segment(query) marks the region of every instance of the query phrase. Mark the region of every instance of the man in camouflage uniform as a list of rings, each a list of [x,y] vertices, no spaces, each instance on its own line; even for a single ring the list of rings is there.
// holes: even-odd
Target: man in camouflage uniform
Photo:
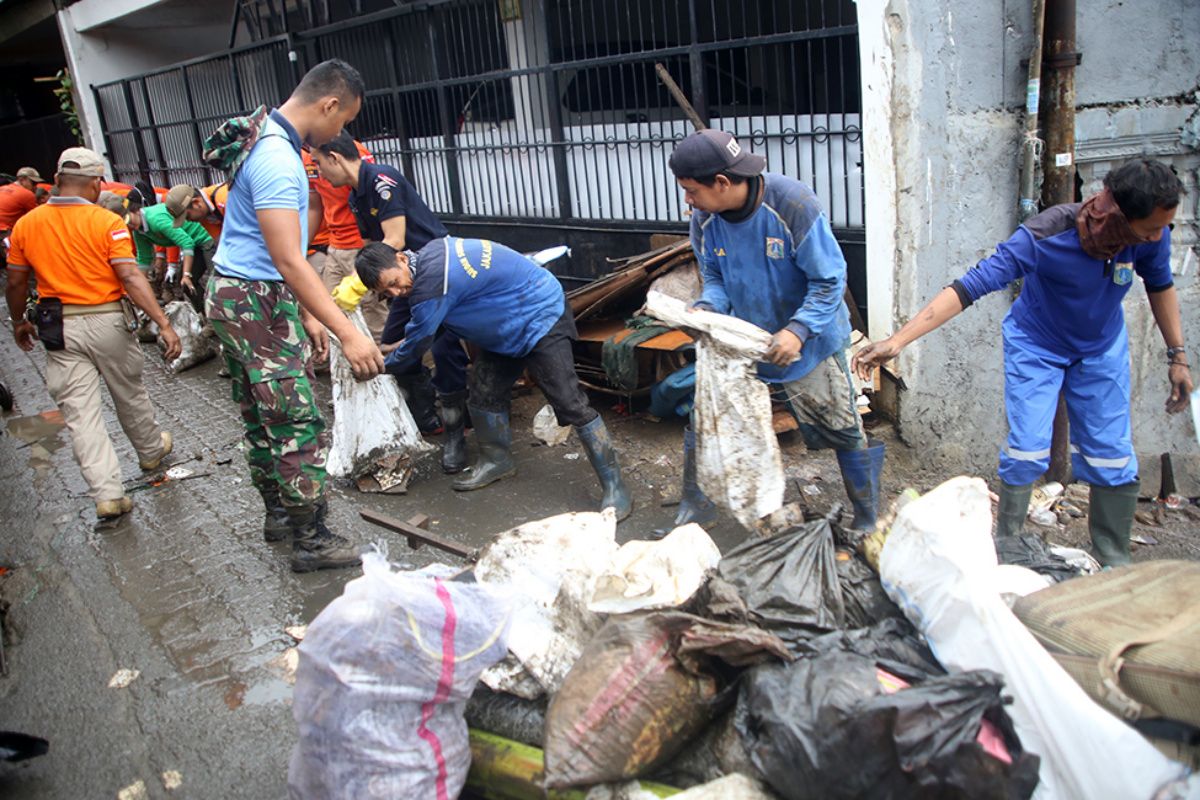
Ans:
[[[306,260],[308,182],[300,158],[301,143],[320,144],[332,138],[358,113],[363,93],[362,77],[346,63],[327,60],[310,71],[281,108],[255,116],[256,135],[243,160],[234,162],[224,224],[208,285],[206,313],[220,342],[244,422],[251,479],[265,503],[264,537],[270,542],[292,537],[291,568],[297,572],[358,565],[359,549],[326,527],[326,463],[330,439],[313,394],[312,355],[319,361],[328,355],[328,333],[336,334],[354,374],[363,379],[382,372],[383,358],[373,341],[360,333],[337,307]]]

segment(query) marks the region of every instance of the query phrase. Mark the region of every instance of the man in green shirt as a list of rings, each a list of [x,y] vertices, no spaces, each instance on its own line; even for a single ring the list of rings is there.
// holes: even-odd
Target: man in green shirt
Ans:
[[[198,246],[207,249],[212,248],[214,240],[199,223],[190,221],[182,216],[177,218],[172,215],[166,202],[144,207],[140,213],[140,223],[134,226],[134,241],[139,268],[145,271],[153,267],[158,270],[162,269],[162,259],[155,256],[155,246],[167,248],[178,247],[181,255],[181,273],[179,277],[181,287],[190,294],[195,294],[192,277],[195,250]],[[175,277],[169,270],[162,280],[164,286],[174,283]],[[168,194],[168,198],[181,187],[175,187]]]

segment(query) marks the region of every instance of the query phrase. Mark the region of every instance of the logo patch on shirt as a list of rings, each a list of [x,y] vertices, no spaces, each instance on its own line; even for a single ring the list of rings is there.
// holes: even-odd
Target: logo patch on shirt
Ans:
[[[128,229],[122,229],[117,231],[113,231],[109,234],[114,241],[131,238]]]
[[[766,237],[766,257],[773,259],[784,259],[784,243],[782,238]]]
[[[726,256],[726,252],[723,247],[719,247],[714,249],[714,254],[717,256],[722,257]]]
[[[1133,266],[1131,262],[1115,264],[1113,275],[1113,280],[1116,285],[1126,285],[1131,283],[1133,278]]]

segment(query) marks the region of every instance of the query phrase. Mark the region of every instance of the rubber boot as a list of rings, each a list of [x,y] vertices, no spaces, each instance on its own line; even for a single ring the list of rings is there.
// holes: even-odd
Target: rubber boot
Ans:
[[[291,532],[291,525],[287,509],[283,506],[279,489],[277,485],[272,485],[268,487],[257,487],[265,505],[265,514],[263,528],[263,537],[266,542],[278,542],[284,540]]]
[[[583,426],[576,426],[575,430],[584,446],[590,462],[597,475],[603,490],[601,509],[611,507],[615,509],[617,521],[624,520],[632,511],[632,500],[631,495],[622,478],[617,453],[602,418],[598,414],[595,419]]]
[[[445,436],[442,448],[442,470],[449,475],[462,472],[467,466],[466,446],[464,433],[466,418],[466,400],[467,394],[466,390],[440,395]]]
[[[1130,564],[1130,534],[1140,489],[1140,480],[1128,484],[1117,486],[1092,485],[1090,493],[1089,530],[1096,558],[1103,566],[1112,567]]]
[[[1030,500],[1033,489],[1033,484],[1019,485],[1012,485],[1001,480],[998,509],[997,513],[996,538],[1018,535],[1022,534],[1024,522],[1028,514]]]
[[[470,406],[469,411],[474,424],[475,435],[479,448],[478,460],[464,475],[453,482],[452,488],[457,491],[470,491],[482,488],[501,479],[515,474],[516,470],[511,457],[511,432],[508,412],[491,412]]]
[[[431,435],[441,432],[443,425],[436,412],[435,393],[428,370],[422,368],[418,373],[394,376],[404,393],[410,411],[422,435]]]
[[[358,566],[361,562],[361,551],[346,539],[331,532],[326,525],[327,505],[324,499],[315,504],[287,508],[293,539],[293,550],[291,558],[291,568],[293,572],[301,573],[324,569],[332,569]]]
[[[880,480],[885,454],[885,444],[881,442],[870,442],[866,449],[837,451],[837,458],[842,475],[844,486],[854,512],[851,527],[856,530],[874,530],[876,523],[880,491]]]
[[[671,529],[655,529],[651,535],[653,539],[661,539],[670,533],[674,528],[690,523],[694,523],[704,526],[716,520],[717,508],[698,485],[695,449],[696,447],[695,432],[689,424],[684,431],[683,483],[680,503]]]

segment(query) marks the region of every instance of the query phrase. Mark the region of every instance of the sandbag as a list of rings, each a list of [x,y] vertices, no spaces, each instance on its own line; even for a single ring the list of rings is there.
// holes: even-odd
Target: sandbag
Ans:
[[[623,780],[644,776],[666,762],[707,726],[719,708],[717,700],[721,685],[711,653],[740,660],[756,647],[761,657],[786,655],[786,647],[779,640],[768,641],[763,633],[743,626],[725,626],[680,612],[653,612],[611,618],[589,643],[551,701],[546,720],[545,760],[547,788],[562,788]]]
[[[178,300],[166,305],[163,311],[180,340],[181,350],[180,356],[166,365],[171,373],[176,374],[205,362],[216,356],[219,350],[219,343],[211,330],[205,330],[204,321],[188,301]]]
[[[951,671],[987,669],[1000,673],[1015,702],[1009,709],[1024,748],[1041,756],[1039,796],[1073,798],[1146,798],[1186,778],[1186,770],[1156,751],[1142,736],[1092,701],[1041,646],[1001,600],[996,583],[997,560],[991,532],[991,503],[986,485],[979,479],[959,476],[902,508],[883,548],[880,564],[884,588],[926,638],[941,663]]]
[[[1164,560],[1133,564],[1051,587],[1018,600],[1012,611],[1093,699],[1120,715],[1133,718],[1163,716],[1200,726],[1200,563]],[[1103,683],[1106,673],[1117,678],[1112,687]],[[1111,665],[1108,673],[1102,667]]]
[[[513,624],[507,642],[512,655],[483,674],[482,681],[491,688],[531,699],[557,691],[589,640],[603,623],[603,617],[587,609],[597,575],[617,551],[615,539],[616,521],[612,508],[599,512],[574,512],[530,522],[497,535],[482,551],[474,568],[474,575],[481,583],[504,588],[516,598]]]
[[[634,539],[621,546],[597,576],[588,609],[594,612],[608,614],[679,607],[691,598],[703,584],[708,572],[715,568],[721,559],[720,551],[702,527],[693,523],[677,527],[661,540],[653,541]]]
[[[683,302],[653,291],[647,293],[646,312],[668,324],[696,332],[696,387],[692,422],[697,438],[697,482],[712,501],[728,509],[743,527],[751,528],[758,519],[783,505],[784,485],[782,458],[772,421],[772,412],[768,386],[757,377],[757,364],[770,348],[771,334],[750,323],[731,316],[701,310],[689,311]]]
[[[767,538],[752,538],[727,553],[718,565],[717,577],[735,588],[746,609],[746,620],[778,636],[794,649],[798,643],[817,635],[845,627],[845,613],[836,564],[830,523],[823,518],[801,524],[793,530]]]
[[[300,647],[292,712],[300,733],[291,758],[288,775],[289,796],[296,799],[431,798],[457,797],[465,783],[471,757],[464,708],[481,672],[504,655],[511,603],[504,594],[480,584],[452,582],[416,573],[393,572],[382,555],[373,552],[363,557],[363,576],[348,583],[341,596],[328,605],[309,626]]]
[[[394,378],[386,373],[363,383],[356,379],[335,337],[331,337],[330,355],[334,410],[331,445],[326,469],[331,476],[355,479],[360,490],[400,493],[405,492],[420,457],[437,449],[422,437]],[[360,309],[347,316],[362,335],[370,336]]]

